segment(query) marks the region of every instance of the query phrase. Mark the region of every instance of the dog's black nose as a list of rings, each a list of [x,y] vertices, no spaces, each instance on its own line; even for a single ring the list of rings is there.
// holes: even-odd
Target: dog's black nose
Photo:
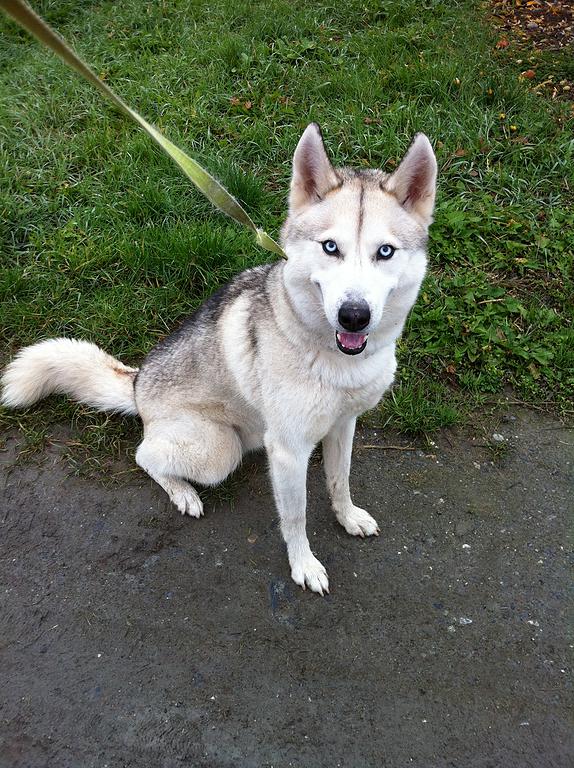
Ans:
[[[338,319],[341,326],[346,330],[353,332],[358,332],[367,327],[370,321],[370,309],[367,303],[363,300],[353,301],[344,302],[341,306],[338,313]]]

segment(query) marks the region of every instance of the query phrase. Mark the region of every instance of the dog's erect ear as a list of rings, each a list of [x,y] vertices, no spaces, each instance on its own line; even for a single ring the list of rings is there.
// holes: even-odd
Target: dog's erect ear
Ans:
[[[424,134],[419,133],[415,137],[407,153],[397,168],[385,184],[385,188],[394,194],[405,209],[416,216],[427,226],[431,223],[435,199],[437,168],[437,162],[429,140]]]
[[[315,123],[311,123],[305,130],[300,139],[293,157],[293,170],[290,190],[289,207],[291,213],[297,212],[304,207],[320,200],[325,193],[339,184],[339,180],[327,156],[319,126]]]

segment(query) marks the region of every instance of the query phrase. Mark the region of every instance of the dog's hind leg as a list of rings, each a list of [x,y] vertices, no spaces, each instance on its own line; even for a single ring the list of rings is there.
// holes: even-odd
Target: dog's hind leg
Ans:
[[[143,469],[165,490],[170,499],[182,514],[198,517],[203,514],[203,506],[196,489],[189,483],[196,482],[202,485],[216,485],[223,481],[240,463],[242,455],[242,446],[240,438],[232,427],[210,420],[199,414],[186,414],[177,418],[157,419],[145,425],[144,438],[136,453],[136,462]]]
[[[356,418],[348,418],[338,421],[322,441],[324,467],[327,486],[332,503],[333,509],[339,522],[349,534],[363,536],[378,535],[379,531],[377,523],[366,511],[354,505],[351,499],[349,481],[353,440]]]

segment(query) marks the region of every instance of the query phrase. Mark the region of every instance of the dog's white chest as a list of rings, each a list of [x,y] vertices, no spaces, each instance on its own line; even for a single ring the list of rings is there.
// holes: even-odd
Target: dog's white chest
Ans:
[[[340,420],[355,418],[376,405],[380,399],[385,387],[376,384],[358,389],[342,389],[333,387],[313,385],[312,381],[307,381],[305,386],[299,387],[297,393],[293,392],[289,403],[284,403],[299,422],[301,431],[309,441],[316,445]]]

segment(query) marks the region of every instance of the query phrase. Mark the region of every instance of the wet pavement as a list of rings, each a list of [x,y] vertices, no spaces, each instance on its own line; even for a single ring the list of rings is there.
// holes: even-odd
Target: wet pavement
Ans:
[[[377,518],[382,536],[371,540],[353,539],[339,527],[329,509],[318,455],[310,467],[308,529],[313,549],[330,572],[331,596],[322,598],[291,583],[263,458],[249,458],[225,494],[206,492],[206,516],[198,521],[179,517],[161,490],[138,472],[110,487],[71,474],[59,448],[48,448],[41,463],[15,462],[19,438],[10,438],[0,457],[0,569],[2,584],[0,612],[0,768],[256,767],[513,768],[571,767],[574,763],[572,676],[572,550],[574,434],[547,415],[513,408],[486,424],[484,434],[447,431],[434,438],[435,445],[382,436],[376,429],[362,429],[357,437],[352,474],[353,499]]]

